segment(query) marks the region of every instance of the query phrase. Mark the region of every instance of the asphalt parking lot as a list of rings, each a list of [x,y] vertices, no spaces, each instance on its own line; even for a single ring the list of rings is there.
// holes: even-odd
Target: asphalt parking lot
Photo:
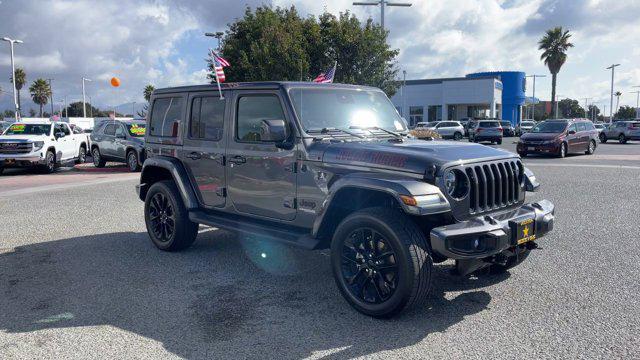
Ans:
[[[53,175],[34,175],[21,171],[8,171],[0,179],[0,358],[166,358],[263,359],[332,358],[602,358],[631,359],[640,357],[640,256],[637,250],[640,216],[640,141],[623,145],[615,143],[600,144],[594,156],[570,156],[564,159],[529,157],[524,160],[543,185],[538,193],[528,194],[528,202],[546,198],[555,203],[557,219],[554,232],[539,242],[543,250],[536,250],[526,262],[504,275],[484,275],[462,278],[450,274],[452,263],[437,264],[429,306],[390,320],[376,320],[357,313],[341,298],[334,284],[326,252],[310,252],[268,243],[209,228],[202,228],[196,244],[182,253],[164,253],[156,250],[146,235],[141,204],[133,190],[138,177],[120,168],[98,173],[81,169],[64,169]],[[512,138],[504,140],[503,148],[515,150]]]

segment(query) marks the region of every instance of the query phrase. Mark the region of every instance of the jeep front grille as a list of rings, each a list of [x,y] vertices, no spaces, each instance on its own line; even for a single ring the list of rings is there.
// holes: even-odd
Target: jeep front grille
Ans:
[[[21,154],[28,153],[32,151],[32,143],[0,143],[0,154]]]
[[[477,214],[511,206],[519,201],[521,189],[521,181],[523,174],[523,167],[520,161],[509,161],[494,162],[471,165],[466,168],[465,171],[469,179],[469,214]]]

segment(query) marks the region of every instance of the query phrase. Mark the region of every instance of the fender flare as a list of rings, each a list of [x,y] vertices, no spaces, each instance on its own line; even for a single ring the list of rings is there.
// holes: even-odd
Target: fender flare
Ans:
[[[185,206],[189,210],[198,209],[198,200],[194,189],[189,181],[189,177],[186,170],[180,161],[174,158],[165,156],[157,156],[145,160],[142,168],[139,189],[139,193],[140,199],[144,201],[148,190],[151,184],[145,183],[145,179],[153,169],[159,168],[169,172],[180,193]]]
[[[371,178],[371,174],[359,173],[354,173],[343,176],[332,184],[325,200],[322,205],[314,222],[311,236],[316,237],[327,219],[325,218],[330,208],[336,194],[345,189],[360,189],[384,193],[391,196],[403,210],[406,214],[421,216],[442,213],[450,211],[450,205],[448,201],[437,186],[415,179],[390,175],[386,175],[382,177]],[[409,196],[415,196],[430,195],[432,194],[438,194],[443,202],[437,206],[428,207],[422,206],[412,206],[405,204],[400,195]]]

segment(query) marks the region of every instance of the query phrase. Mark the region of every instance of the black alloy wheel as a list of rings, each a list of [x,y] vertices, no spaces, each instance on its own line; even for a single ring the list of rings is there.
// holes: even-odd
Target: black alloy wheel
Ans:
[[[342,254],[342,276],[351,294],[363,302],[373,304],[381,304],[392,296],[398,285],[398,274],[397,255],[385,237],[374,229],[365,227],[356,229],[349,234],[343,245]]]
[[[605,134],[604,133],[600,133],[599,138],[601,143],[605,143],[607,142],[607,138]]]
[[[462,139],[462,137],[463,137],[461,133],[457,132],[454,135],[454,140],[458,141]]]
[[[127,156],[127,161],[128,167],[131,172],[135,172],[140,170],[140,167],[138,163],[138,159],[137,155],[135,151],[129,151],[128,155]]]
[[[627,140],[624,134],[620,134],[618,138],[619,139],[619,143],[621,144],[625,144],[627,141]]]
[[[160,242],[165,242],[171,241],[175,233],[175,211],[171,203],[166,195],[160,192],[153,194],[149,206],[149,219],[151,227],[150,229],[153,233],[156,239]]]

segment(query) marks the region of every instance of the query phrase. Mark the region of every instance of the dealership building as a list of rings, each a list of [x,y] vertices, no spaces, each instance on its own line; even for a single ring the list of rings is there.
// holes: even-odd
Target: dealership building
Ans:
[[[402,85],[391,99],[398,111],[409,123],[411,127],[420,122],[447,120],[459,120],[463,118],[497,118],[511,121],[514,126],[522,120],[522,108],[525,102],[526,77],[524,72],[510,71],[486,72],[469,74],[464,77],[452,78],[408,80]]]

